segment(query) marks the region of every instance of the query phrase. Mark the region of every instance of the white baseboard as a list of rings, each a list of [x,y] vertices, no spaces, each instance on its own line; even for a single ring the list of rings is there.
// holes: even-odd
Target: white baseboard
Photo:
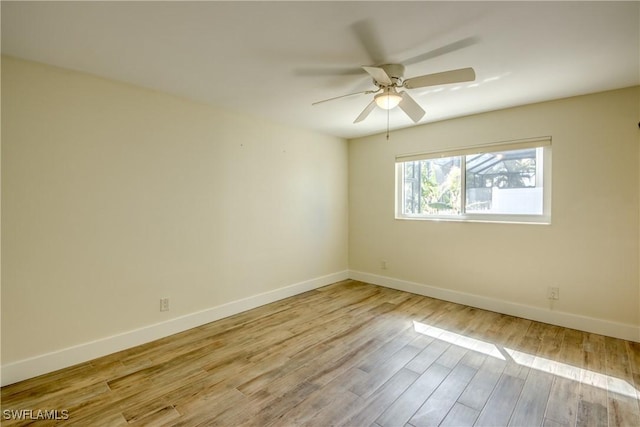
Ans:
[[[238,300],[141,328],[26,359],[3,365],[0,371],[0,384],[3,386],[87,361],[174,334],[273,302],[330,284],[351,278],[355,280],[497,312],[556,325],[633,341],[640,342],[640,326],[620,323],[541,308],[440,288],[380,275],[351,270],[334,273]]]
[[[532,306],[445,289],[380,275],[351,270],[349,274],[349,278],[360,281],[390,288],[461,304],[505,314],[565,327],[627,340],[631,341],[640,342],[640,326],[620,323]]]
[[[267,304],[349,278],[347,270],[315,278],[267,292],[234,301],[162,322],[93,341],[7,364],[2,366],[0,372],[2,386],[10,384],[77,364],[155,340]]]

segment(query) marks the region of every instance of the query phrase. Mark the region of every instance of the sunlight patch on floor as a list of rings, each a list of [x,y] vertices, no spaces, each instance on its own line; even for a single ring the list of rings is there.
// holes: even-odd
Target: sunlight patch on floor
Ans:
[[[495,345],[483,341],[468,337],[439,328],[414,321],[413,322],[415,331],[428,336],[453,344],[488,355],[503,360],[507,360]]]
[[[501,360],[510,361],[526,367],[596,387],[636,399],[639,391],[627,381],[604,374],[542,357],[533,355],[509,348],[499,347],[493,344],[419,322],[413,321],[415,331],[434,338],[497,358]]]

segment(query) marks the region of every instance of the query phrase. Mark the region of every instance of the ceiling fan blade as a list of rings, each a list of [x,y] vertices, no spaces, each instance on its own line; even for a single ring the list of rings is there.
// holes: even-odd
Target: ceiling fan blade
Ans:
[[[376,105],[375,101],[371,101],[360,114],[354,121],[353,124],[358,123],[362,121],[373,111],[376,106]]]
[[[419,122],[425,114],[425,112],[407,92],[403,91],[399,93],[402,99],[398,105],[415,123]]]
[[[409,89],[419,88],[429,86],[462,82],[471,81],[475,80],[475,71],[471,68],[465,68],[461,69],[453,70],[420,76],[408,79],[404,81],[403,86]]]
[[[351,27],[357,38],[366,51],[370,59],[370,63],[375,64],[381,64],[385,62],[385,54],[382,45],[382,41],[372,22],[369,20],[360,20],[351,25]]]
[[[478,37],[468,37],[449,44],[414,57],[413,57],[400,62],[406,66],[414,64],[439,56],[464,48],[472,45],[478,43],[479,39]]]
[[[378,67],[366,66],[361,66],[365,71],[371,75],[376,82],[385,85],[392,85],[393,83],[391,79],[388,75],[383,68]]]
[[[368,91],[364,91],[353,93],[347,94],[319,101],[313,103],[310,105],[315,105],[334,100],[346,97],[362,94],[372,94],[378,92],[377,90],[366,90]]]

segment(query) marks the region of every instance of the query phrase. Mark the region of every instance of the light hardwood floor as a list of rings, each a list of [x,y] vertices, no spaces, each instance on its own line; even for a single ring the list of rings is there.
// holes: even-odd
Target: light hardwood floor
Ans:
[[[112,425],[331,426],[474,426],[640,426],[638,391],[640,387],[640,344],[517,318],[353,281],[345,281],[214,322],[164,339],[2,388],[3,419],[8,410],[68,410],[69,419],[59,424],[90,426]],[[4,425],[23,425],[29,422],[2,419]]]

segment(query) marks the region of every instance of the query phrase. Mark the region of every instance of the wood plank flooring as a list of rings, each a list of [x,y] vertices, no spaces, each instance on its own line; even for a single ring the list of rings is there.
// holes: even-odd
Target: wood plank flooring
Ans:
[[[39,420],[35,425],[121,426],[128,425],[167,426],[490,426],[640,426],[640,344],[549,325],[353,281],[345,281],[293,297],[131,349],[2,388],[2,426],[27,425],[35,421],[10,419],[11,411],[36,418],[39,410],[59,410],[58,417],[68,413],[68,420]]]

